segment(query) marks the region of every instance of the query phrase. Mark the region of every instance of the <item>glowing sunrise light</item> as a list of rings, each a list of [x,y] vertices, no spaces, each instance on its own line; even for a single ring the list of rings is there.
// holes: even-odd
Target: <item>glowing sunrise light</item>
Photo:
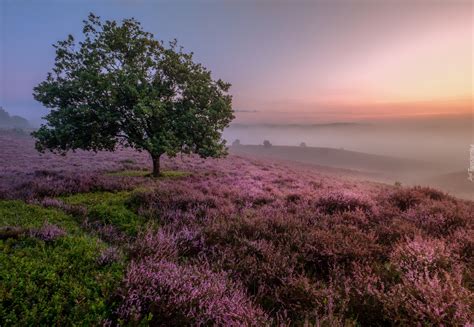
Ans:
[[[347,84],[357,84],[363,95],[359,95],[364,102],[363,96],[370,102],[412,102],[440,100],[445,101],[470,101],[473,95],[472,82],[472,50],[470,41],[472,36],[472,32],[469,26],[461,22],[452,24],[448,26],[436,26],[432,29],[407,38],[403,38],[373,51],[365,64],[356,65],[347,71],[342,78]]]

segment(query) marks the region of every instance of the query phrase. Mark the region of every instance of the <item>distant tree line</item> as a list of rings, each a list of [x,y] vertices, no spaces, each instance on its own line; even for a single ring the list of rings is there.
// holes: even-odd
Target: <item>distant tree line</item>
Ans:
[[[265,140],[263,141],[263,145],[265,148],[269,148],[273,146],[271,142],[269,140]],[[236,139],[232,142],[232,146],[235,147],[237,147],[242,145],[240,141],[240,139]],[[304,142],[302,142],[298,145],[301,147],[307,147],[307,144]]]
[[[7,111],[0,107],[0,128],[3,129],[9,129],[13,128],[24,129],[29,128],[31,127],[29,123],[25,118],[18,116],[14,115],[10,115]]]

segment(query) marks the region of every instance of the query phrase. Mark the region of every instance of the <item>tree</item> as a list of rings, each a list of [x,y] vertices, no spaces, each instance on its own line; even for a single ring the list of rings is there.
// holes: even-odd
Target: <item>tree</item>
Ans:
[[[232,146],[235,147],[242,145],[241,144],[239,139],[237,139],[233,141]]]
[[[160,174],[160,158],[163,154],[174,156],[178,153],[195,153],[202,157],[218,157],[228,153],[221,132],[233,120],[232,97],[228,92],[231,85],[221,80],[213,81],[210,71],[198,63],[193,62],[193,53],[185,53],[175,40],[165,46],[163,42],[156,40],[152,34],[144,31],[139,22],[133,19],[126,19],[119,23],[115,21],[101,21],[99,17],[91,13],[84,23],[83,31],[84,39],[76,45],[73,35],[55,45],[56,55],[54,67],[45,80],[34,88],[34,98],[52,110],[45,118],[48,123],[32,134],[37,138],[36,148],[43,153],[46,149],[63,154],[70,150],[80,149],[97,151],[102,150],[114,151],[119,145],[147,152],[152,156],[154,177]]]
[[[263,146],[266,148],[270,148],[272,145],[270,141],[268,140],[264,140],[263,142]]]
[[[301,142],[300,145],[300,147],[306,147],[307,146],[305,142]]]

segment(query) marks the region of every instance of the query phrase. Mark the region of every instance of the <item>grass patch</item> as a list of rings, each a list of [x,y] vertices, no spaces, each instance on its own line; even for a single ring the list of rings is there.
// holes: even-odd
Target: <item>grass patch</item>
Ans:
[[[110,172],[106,175],[113,176],[138,177],[152,177],[152,175],[150,171],[144,170],[124,170],[122,171]],[[180,178],[185,177],[190,175],[192,174],[188,172],[178,171],[168,170],[170,171],[162,171],[159,177],[157,178]]]
[[[26,234],[18,239],[9,238],[0,241],[0,325],[97,325],[109,315],[116,306],[108,301],[123,276],[123,262],[114,262],[108,265],[100,265],[97,260],[100,252],[108,246],[96,238],[84,233],[75,222],[73,218],[55,209],[47,209],[17,201],[0,201],[0,226],[15,226],[27,228],[36,228],[42,226],[45,221],[60,226],[68,233],[54,241],[46,242]]]
[[[116,176],[135,177],[145,177],[150,176],[150,172],[145,170],[122,170],[124,171],[119,171],[111,172],[107,173],[107,175],[112,176]]]
[[[167,178],[179,178],[186,177],[191,175],[192,174],[188,172],[178,171],[174,171],[170,170],[172,171],[162,171],[160,177]]]
[[[37,228],[42,226],[46,222],[57,225],[57,226],[61,227],[69,232],[78,232],[80,229],[76,222],[72,217],[57,209],[48,209],[34,205],[29,205],[21,201],[0,201],[0,226],[15,226],[29,228]]]
[[[73,205],[81,205],[86,207],[88,211],[88,218],[106,224],[112,224],[120,230],[130,235],[136,235],[139,230],[144,226],[145,219],[136,214],[130,207],[128,204],[131,192],[102,192],[84,193],[76,194],[61,198],[65,203]]]

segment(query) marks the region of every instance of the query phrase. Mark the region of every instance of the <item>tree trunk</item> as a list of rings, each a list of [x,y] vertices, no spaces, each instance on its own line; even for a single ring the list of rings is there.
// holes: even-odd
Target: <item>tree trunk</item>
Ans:
[[[160,175],[160,155],[153,155],[153,154],[151,155],[153,164],[153,169],[152,176],[155,177],[159,177]]]

